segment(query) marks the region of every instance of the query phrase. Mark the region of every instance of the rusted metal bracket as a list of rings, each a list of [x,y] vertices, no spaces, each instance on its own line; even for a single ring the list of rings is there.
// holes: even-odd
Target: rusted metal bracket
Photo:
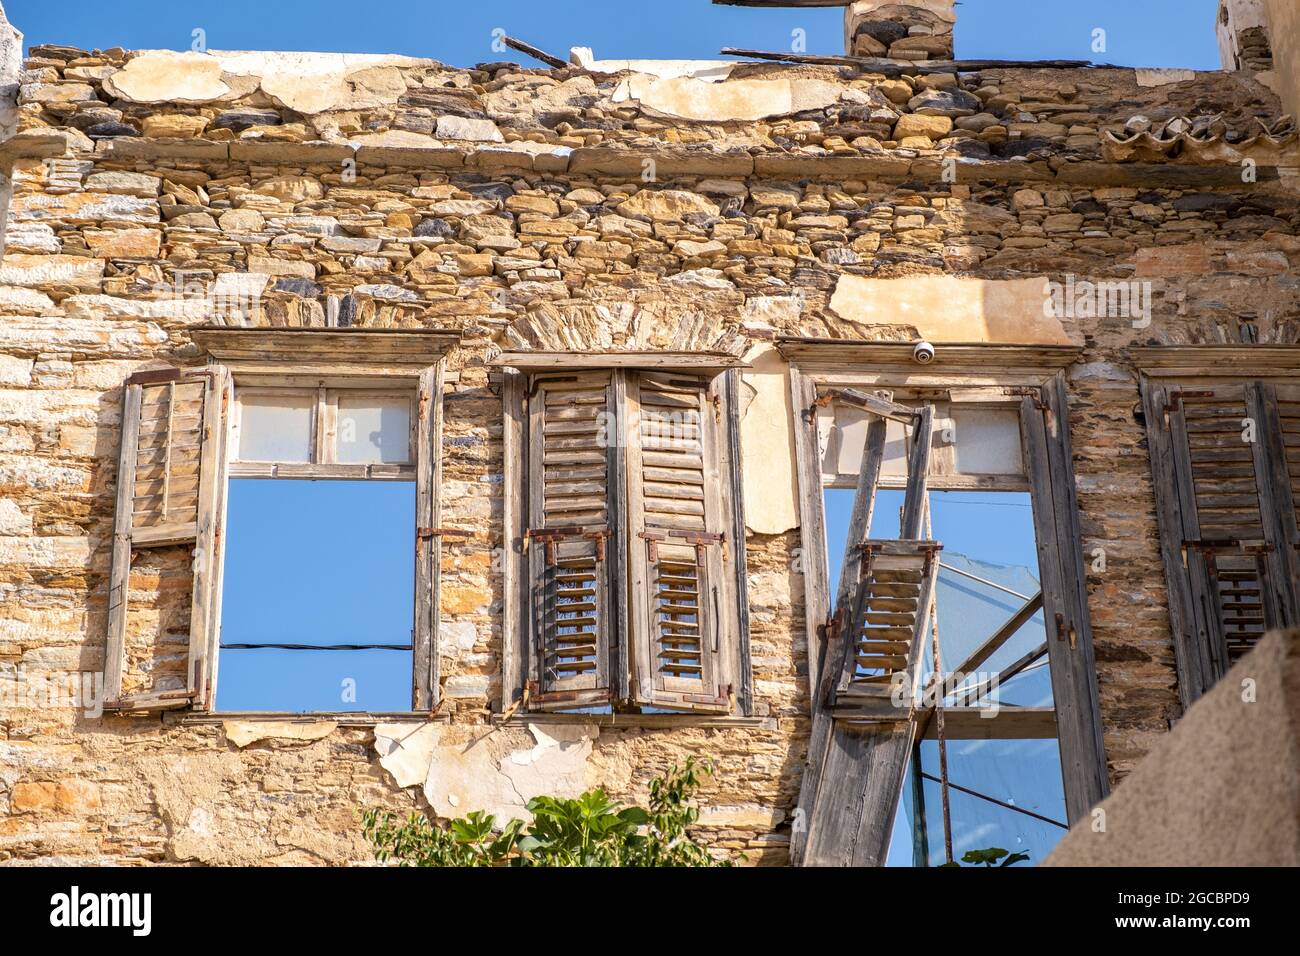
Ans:
[[[1162,407],[1163,426],[1167,431],[1170,427],[1170,414],[1181,408],[1184,397],[1203,398],[1212,398],[1215,393],[1211,390],[1192,390],[1178,389],[1170,392],[1168,402]]]
[[[1046,412],[1049,408],[1045,402],[1040,388],[1033,386],[1012,386],[1005,389],[1005,391],[1008,395],[1031,399],[1036,409]]]
[[[542,542],[546,550],[546,562],[548,567],[555,567],[558,561],[557,549],[560,542],[568,538],[580,538],[596,542],[596,559],[603,562],[606,558],[606,541],[613,533],[608,526],[602,528],[587,530],[581,527],[568,529],[553,528],[527,529],[524,534],[525,550],[529,540],[537,540]]]
[[[425,527],[417,528],[417,538],[422,539],[434,537],[456,537],[469,538],[473,536],[473,532],[466,530],[441,527],[429,528]]]
[[[1254,555],[1258,557],[1273,551],[1275,547],[1267,541],[1243,540],[1232,538],[1212,539],[1183,540],[1180,551],[1184,567],[1188,566],[1188,552],[1200,552],[1205,561],[1208,574],[1213,578],[1218,577],[1217,555],[1229,552]]]
[[[658,545],[671,538],[678,539],[696,548],[697,565],[701,567],[705,566],[705,549],[711,545],[723,545],[725,558],[725,534],[720,532],[678,531],[667,532],[646,530],[638,533],[638,537],[648,541],[648,558],[653,564],[659,561]]]

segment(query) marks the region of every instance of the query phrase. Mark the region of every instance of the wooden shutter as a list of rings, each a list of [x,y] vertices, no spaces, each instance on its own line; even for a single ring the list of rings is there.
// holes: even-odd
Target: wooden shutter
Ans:
[[[211,366],[201,369],[137,373],[125,383],[109,600],[109,626],[105,673],[106,710],[145,711],[191,706],[210,707],[215,665],[220,558],[217,551],[224,512],[225,490],[223,477],[226,415],[230,400],[229,376],[221,367]],[[140,689],[123,697],[124,675],[127,669],[128,602],[132,559],[142,550],[186,546],[191,549],[193,574],[187,663],[183,689]]]
[[[739,641],[736,598],[735,549],[744,545],[728,540],[734,532],[724,494],[722,393],[707,379],[668,372],[644,372],[630,376],[627,385],[629,554],[633,672],[631,698],[641,705],[667,709],[725,713],[731,711]]]
[[[1064,372],[1058,372],[1044,387],[1032,389],[1021,403],[1021,429],[1023,456],[1030,485],[1043,605],[1048,628],[1049,663],[1060,745],[1063,785],[1068,817],[1072,824],[1082,818],[1108,791],[1084,566],[1084,556],[1070,442],[1067,392]]]
[[[616,586],[616,533],[619,526],[618,489],[619,414],[613,373],[582,374],[535,378],[529,400],[528,494],[527,543],[530,598],[530,706],[541,711],[609,704],[618,655],[614,646],[618,630],[611,613]]]
[[[1296,524],[1294,499],[1299,402],[1293,388],[1241,382],[1209,385],[1147,385],[1147,424],[1161,529],[1182,698],[1187,706],[1204,693],[1270,629],[1296,624]]]

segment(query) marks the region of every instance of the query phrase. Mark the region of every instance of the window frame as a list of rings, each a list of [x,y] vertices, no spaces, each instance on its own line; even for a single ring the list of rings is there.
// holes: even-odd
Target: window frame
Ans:
[[[790,364],[789,385],[795,417],[795,456],[803,563],[810,702],[814,718],[826,711],[821,702],[821,662],[836,583],[829,580],[824,490],[814,411],[822,391],[840,388],[907,390],[989,389],[991,404],[1020,404],[1025,483],[1030,490],[1040,554],[1051,553],[1056,559],[1040,570],[1047,619],[1055,612],[1072,632],[1071,654],[1052,655],[1054,691],[1060,667],[1075,694],[1055,694],[1066,802],[1071,823],[1079,819],[1109,791],[1107,776],[1073,471],[1069,460],[1069,422],[1054,421],[1057,408],[1069,415],[1063,372],[1082,352],[1077,346],[1034,346],[956,343],[939,345],[935,364],[920,365],[913,359],[913,343],[898,343],[777,337],[777,348]],[[1031,488],[1035,481],[1027,423],[1041,410],[1037,468],[1049,494],[1061,494],[1070,504],[1058,513]],[[893,819],[864,822],[863,841],[877,843],[883,826],[885,847]],[[814,754],[830,738],[818,736],[815,726],[809,765],[814,790],[820,775]],[[807,844],[806,829],[793,849],[797,859]],[[800,808],[811,813],[809,798],[801,792]],[[1053,575],[1058,593],[1048,597]],[[1064,727],[1067,712],[1073,732]]]
[[[732,660],[735,705],[730,714],[719,715],[710,711],[630,712],[620,707],[631,700],[631,682],[634,652],[629,615],[630,594],[629,557],[626,522],[621,513],[627,506],[627,455],[612,455],[610,502],[616,525],[610,547],[615,579],[623,584],[614,594],[617,610],[611,617],[610,653],[612,713],[619,718],[649,717],[658,722],[713,722],[752,718],[753,712],[752,675],[750,660],[748,603],[745,585],[745,531],[739,467],[739,371],[746,363],[727,353],[682,353],[660,352],[585,353],[539,352],[504,352],[488,364],[499,369],[503,410],[503,524],[502,683],[501,712],[508,716],[518,711],[564,718],[564,713],[526,706],[534,652],[528,638],[529,572],[524,523],[528,508],[529,478],[526,461],[529,432],[529,397],[535,379],[563,373],[610,372],[620,429],[625,415],[626,375],[639,372],[668,373],[709,378],[721,398],[723,419],[718,429],[723,467],[718,490],[726,521],[736,579],[730,586],[725,614],[737,614],[736,643]],[[587,720],[609,714],[578,714]]]
[[[200,622],[202,633],[191,635],[191,658],[200,657],[206,669],[199,684],[186,694],[153,692],[111,701],[106,711],[134,714],[183,709],[196,714],[214,713],[218,667],[228,484],[231,477],[414,481],[416,485],[414,640],[411,709],[392,714],[432,713],[440,702],[438,646],[441,537],[454,531],[441,528],[442,428],[445,385],[456,378],[447,372],[447,353],[460,342],[460,331],[437,329],[240,328],[204,325],[190,332],[207,359],[204,366],[135,374],[127,384],[160,376],[210,374],[221,384],[205,444],[204,461],[213,471],[205,497],[212,499],[210,529],[206,524],[195,547],[210,549],[201,585],[196,582],[194,620]],[[403,465],[324,462],[281,464],[234,461],[240,390],[303,389],[306,382],[315,390],[319,401],[313,408],[312,459],[318,458],[323,424],[320,403],[327,390],[402,395],[411,401],[410,430],[413,461]],[[110,618],[105,685],[120,692],[125,664],[125,606]],[[115,542],[113,581],[128,573],[130,548]],[[221,712],[221,716],[273,717],[279,712]],[[317,716],[365,717],[363,713],[311,711]],[[119,475],[118,512],[122,507],[124,485]],[[134,387],[124,399],[128,412]],[[123,436],[135,433],[124,426]]]

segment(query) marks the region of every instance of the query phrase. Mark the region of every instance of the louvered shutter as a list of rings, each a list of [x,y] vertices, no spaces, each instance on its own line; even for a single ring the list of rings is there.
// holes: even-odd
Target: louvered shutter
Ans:
[[[1262,437],[1267,431],[1254,385],[1236,384],[1168,389],[1159,424],[1167,428],[1181,528],[1180,559],[1188,577],[1204,685],[1194,690],[1198,697],[1255,644],[1266,630],[1279,624],[1272,559],[1278,542],[1261,502],[1269,496],[1268,465]]]
[[[529,485],[527,530],[530,601],[530,707],[541,710],[568,709],[608,703],[611,699],[612,643],[617,630],[610,614],[615,587],[614,537],[618,522],[613,490],[617,483],[618,420],[614,375],[601,373],[536,378],[529,399]]]
[[[742,544],[729,541],[730,518],[723,492],[723,395],[709,379],[666,372],[642,372],[629,377],[627,388],[629,555],[633,670],[631,698],[644,707],[722,713],[731,711],[737,638],[734,550]]]
[[[219,565],[217,550],[225,497],[222,473],[230,392],[229,377],[223,368],[211,366],[195,370],[169,370],[135,374],[125,383],[109,600],[109,628],[105,673],[106,710],[146,711],[188,706],[210,707],[215,660]],[[133,688],[131,695],[122,695],[127,662],[128,606],[132,557],[144,550],[188,545],[192,550],[192,584],[187,668],[183,688]]]
[[[934,411],[929,403],[917,410],[909,441],[908,485],[905,497],[900,540],[858,541],[858,560],[845,562],[843,573],[857,573],[856,580],[842,581],[838,591],[846,597],[836,616],[837,626],[844,630],[838,678],[830,704],[840,712],[866,718],[905,719],[911,712],[937,571],[937,543],[920,539],[926,506]],[[883,451],[883,429],[870,433],[882,447],[878,450],[868,446],[865,457],[873,463]],[[894,690],[900,683],[905,691],[905,707],[900,711]],[[860,500],[855,501],[855,513],[868,505]]]

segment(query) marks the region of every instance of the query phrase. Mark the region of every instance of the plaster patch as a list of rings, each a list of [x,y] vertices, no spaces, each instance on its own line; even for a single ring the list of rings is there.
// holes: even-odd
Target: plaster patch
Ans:
[[[221,99],[233,91],[223,79],[222,63],[213,56],[202,52],[143,51],[105,81],[107,90],[123,99],[139,103],[173,102],[182,103],[200,103]]]
[[[326,737],[337,728],[337,722],[329,720],[308,722],[282,721],[223,721],[223,728],[227,739],[238,748],[242,749],[253,743],[265,740],[312,742]]]
[[[646,74],[636,74],[623,80],[612,97],[614,102],[636,100],[644,107],[668,115],[694,120],[718,122],[749,121],[829,106],[838,100],[842,88],[819,80],[729,80],[725,82],[707,81],[688,76],[661,78]]]
[[[426,722],[416,725],[409,723],[386,723],[375,725],[375,747],[380,756],[380,765],[390,773],[399,787],[421,786],[428,777],[433,758],[434,749],[438,744],[440,724]]]
[[[1073,344],[1060,320],[1046,315],[1043,306],[1049,299],[1049,279],[988,280],[936,275],[881,279],[845,274],[839,278],[829,307],[847,321],[868,325],[911,325],[922,338],[938,343]]]
[[[1156,87],[1171,84],[1192,81],[1196,79],[1196,72],[1188,69],[1166,68],[1153,68],[1149,69],[1137,69],[1135,73],[1138,86],[1143,87]]]
[[[708,82],[716,82],[726,79],[738,64],[732,61],[696,60],[610,59],[596,59],[591,48],[575,47],[570,50],[570,61],[591,72],[609,74],[633,72],[664,79],[679,77],[689,77]]]
[[[781,534],[798,526],[791,404],[787,382],[788,365],[773,346],[764,342],[753,347],[744,358],[753,365],[741,374],[742,383],[752,389],[753,395],[741,419],[741,441],[745,523],[750,531],[760,534]]]

